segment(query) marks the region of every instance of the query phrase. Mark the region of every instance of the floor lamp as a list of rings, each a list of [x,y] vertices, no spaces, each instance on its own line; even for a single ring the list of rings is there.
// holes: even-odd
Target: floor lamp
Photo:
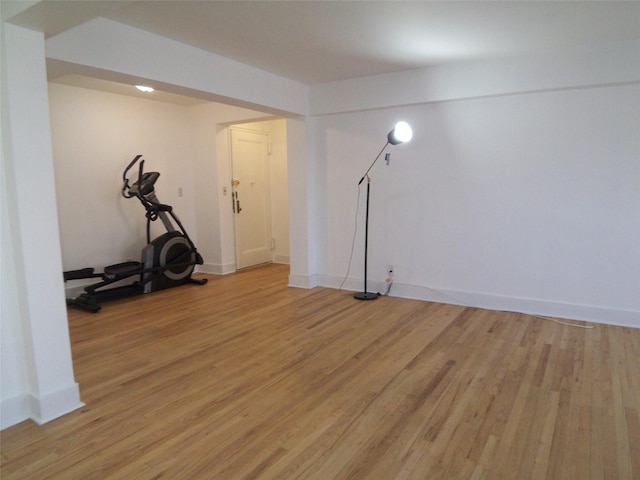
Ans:
[[[364,262],[364,288],[362,292],[358,292],[354,294],[354,298],[361,300],[373,300],[378,297],[378,293],[368,292],[367,289],[368,240],[369,209],[370,189],[371,180],[368,174],[371,169],[380,157],[389,144],[396,145],[410,141],[412,137],[412,128],[405,122],[398,122],[392,131],[388,134],[386,143],[360,180],[358,186],[367,178],[366,204],[365,225],[365,239]]]

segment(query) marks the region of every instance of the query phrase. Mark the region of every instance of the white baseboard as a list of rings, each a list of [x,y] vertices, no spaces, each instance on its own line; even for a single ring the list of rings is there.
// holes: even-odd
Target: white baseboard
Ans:
[[[29,395],[30,411],[30,418],[40,425],[41,425],[73,411],[85,405],[80,399],[79,391],[79,387],[77,383],[73,384],[53,392],[39,396],[33,395]]]
[[[69,386],[41,396],[37,396],[26,392],[15,396],[4,399],[0,402],[0,430],[3,430],[26,420],[30,419],[40,425],[48,422],[73,411],[85,405],[80,399],[78,383],[75,383]]]
[[[236,268],[235,263],[221,264],[208,264],[206,263],[202,265],[196,266],[196,272],[200,273],[204,273],[218,275],[224,275],[235,272]]]
[[[546,300],[495,295],[476,292],[445,289],[394,283],[390,295],[396,297],[482,308],[492,310],[508,311],[604,324],[635,328],[640,328],[640,311],[619,309],[611,307],[565,303]],[[334,276],[320,275],[318,279],[318,285],[331,288],[339,288],[344,279]],[[364,281],[347,278],[342,288],[351,291],[362,291]],[[384,285],[380,282],[368,282],[367,290],[371,292],[383,292]]]
[[[84,288],[87,286],[97,282],[101,279],[97,278],[94,278],[92,279],[71,280],[65,283],[65,292],[66,298],[75,298],[83,293],[84,293]]]
[[[299,288],[310,289],[319,286],[317,276],[313,275],[310,276],[306,275],[299,275],[289,274],[288,286],[293,287]]]
[[[92,278],[88,279],[84,279],[72,280],[65,282],[65,294],[66,298],[75,298],[84,293],[85,293],[85,287],[91,285],[98,283],[103,280],[100,278]],[[126,278],[118,282],[111,284],[110,288],[121,286],[133,283],[138,280],[139,280],[139,276],[131,276],[133,277]]]
[[[4,399],[0,403],[0,430],[3,430],[17,424],[30,418],[30,409],[29,394],[25,393]]]

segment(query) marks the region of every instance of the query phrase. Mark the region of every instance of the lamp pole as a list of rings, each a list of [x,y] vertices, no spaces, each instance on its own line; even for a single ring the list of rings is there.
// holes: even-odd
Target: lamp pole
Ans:
[[[399,122],[388,135],[386,143],[359,181],[358,186],[367,178],[366,204],[365,223],[365,237],[364,260],[364,288],[362,292],[358,292],[354,294],[354,299],[365,300],[376,300],[379,294],[367,291],[368,267],[368,240],[369,218],[370,185],[371,180],[368,174],[389,144],[395,145],[401,143],[407,142],[411,139],[412,135],[411,127],[404,122]]]
[[[368,238],[369,216],[370,188],[371,179],[368,174],[371,169],[380,157],[389,144],[388,140],[384,146],[369,167],[357,185],[361,185],[365,178],[367,179],[365,225],[365,237],[364,260],[364,288],[362,292],[358,292],[354,294],[354,298],[361,300],[373,300],[378,297],[378,293],[368,292],[367,289],[368,267]]]
[[[361,300],[372,300],[378,298],[378,293],[367,292],[367,281],[368,275],[367,271],[368,263],[368,236],[369,214],[370,185],[371,181],[367,174],[362,179],[367,178],[366,204],[365,223],[365,238],[364,261],[364,289],[362,292],[358,292],[354,294],[354,298]]]

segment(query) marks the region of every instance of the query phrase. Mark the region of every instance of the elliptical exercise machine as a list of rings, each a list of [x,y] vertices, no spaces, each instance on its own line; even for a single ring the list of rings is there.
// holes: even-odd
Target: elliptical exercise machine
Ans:
[[[129,261],[104,267],[104,273],[95,273],[93,267],[63,272],[64,281],[91,278],[101,278],[100,282],[84,287],[85,292],[73,299],[67,299],[67,305],[81,308],[93,312],[99,312],[102,302],[156,291],[189,283],[204,285],[208,279],[194,279],[191,275],[196,265],[203,265],[203,260],[171,206],[160,203],[156,196],[154,186],[160,175],[158,172],[144,172],[144,159],[140,160],[142,155],[137,155],[129,164],[123,172],[123,180],[122,195],[126,198],[137,198],[145,208],[147,221],[147,245],[142,249],[141,262]],[[152,240],[150,238],[150,224],[157,219],[161,220],[167,232]],[[138,179],[130,185],[127,175],[129,171],[139,160]],[[138,276],[134,282],[126,285],[108,287],[115,283]],[[174,227],[173,221],[177,226],[179,230]]]

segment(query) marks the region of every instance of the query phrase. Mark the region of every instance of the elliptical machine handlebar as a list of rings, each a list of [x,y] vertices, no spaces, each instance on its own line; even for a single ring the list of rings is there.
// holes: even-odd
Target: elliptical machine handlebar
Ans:
[[[171,206],[160,202],[155,195],[155,190],[154,186],[160,176],[160,172],[144,172],[144,159],[141,160],[142,155],[137,155],[127,166],[124,171],[122,177],[123,181],[122,194],[123,198],[137,198],[146,210],[147,226],[147,243],[151,243],[150,234],[149,222],[156,221],[159,217],[168,231],[175,231],[174,227],[166,213],[168,213],[184,232],[184,229],[180,223],[179,219],[173,214]],[[139,164],[137,180],[131,184],[127,176],[128,173],[139,160]],[[185,233],[185,237],[190,241]]]
[[[144,172],[144,159],[140,161],[137,179],[131,186],[127,177],[128,172],[143,155],[137,155],[129,164],[125,169],[123,173],[123,181],[122,194],[124,198],[131,198],[136,197],[144,204],[150,203],[162,207],[167,207],[153,200],[151,194],[154,193],[154,186],[160,175],[158,172]]]
[[[131,161],[125,169],[122,176],[123,182],[122,193],[123,197],[127,198],[131,198],[136,195],[130,193],[130,188],[129,181],[127,177],[128,172],[138,161],[143,155],[139,154]],[[143,174],[143,170],[144,160],[142,160],[139,171],[138,180],[139,182],[141,179]]]
[[[123,173],[123,182],[122,195],[126,198],[137,198],[145,208],[147,221],[147,243],[151,242],[149,222],[156,221],[159,217],[168,231],[176,231],[170,220],[176,223],[186,240],[200,260],[201,258],[196,249],[195,245],[188,235],[180,220],[174,212],[171,206],[160,202],[157,198],[155,194],[154,186],[160,175],[158,172],[144,172],[144,159],[140,160],[143,155],[138,155],[128,164]],[[139,161],[138,178],[131,186],[127,177],[128,171]]]
[[[151,208],[155,208],[162,211],[170,211],[172,207],[159,203],[153,194],[154,186],[160,176],[160,172],[144,172],[144,158],[140,161],[137,180],[131,185],[127,176],[128,171],[139,161],[142,155],[137,155],[129,164],[125,169],[123,173],[123,181],[122,194],[124,198],[130,198],[137,197],[147,209]]]

